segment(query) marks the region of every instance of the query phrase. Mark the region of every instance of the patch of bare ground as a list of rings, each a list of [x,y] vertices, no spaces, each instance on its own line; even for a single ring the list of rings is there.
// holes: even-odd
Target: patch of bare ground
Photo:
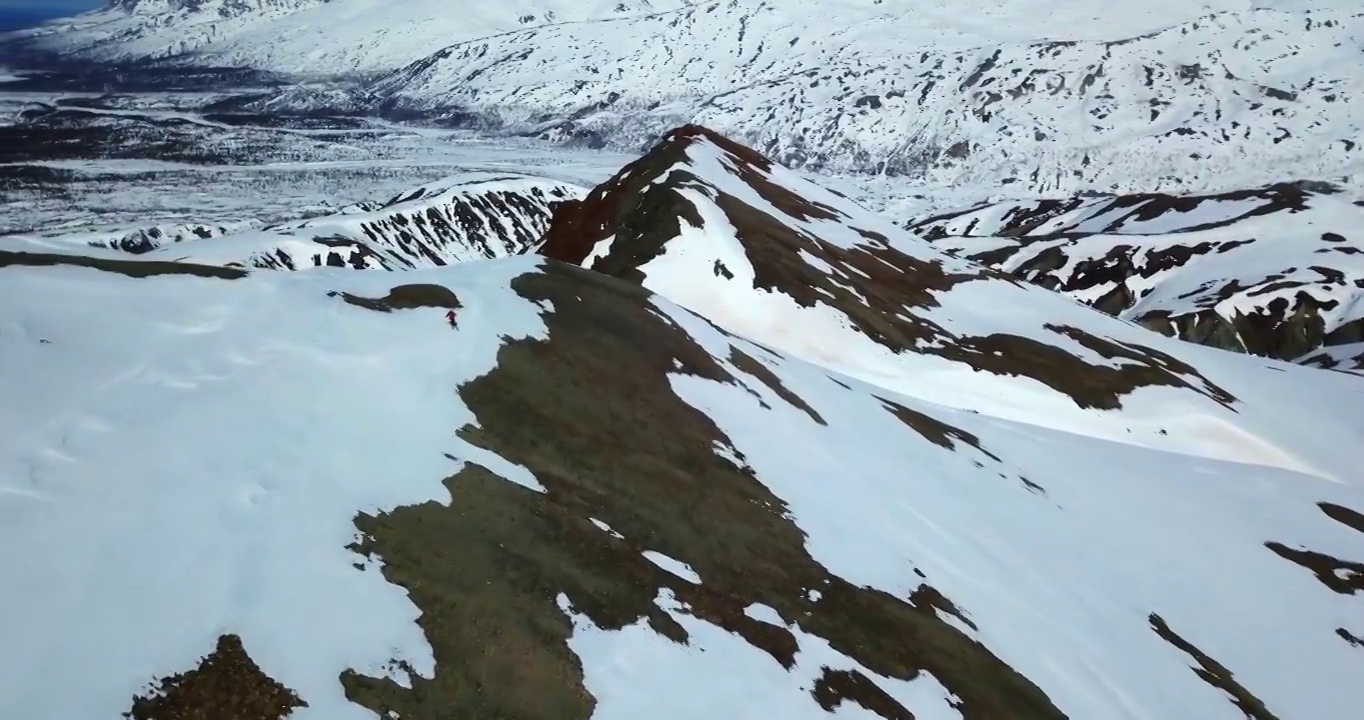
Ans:
[[[818,636],[862,666],[857,676],[826,672],[809,699],[828,709],[851,701],[892,720],[913,715],[867,680],[877,677],[911,680],[928,672],[954,695],[965,720],[1051,720],[1065,717],[1038,687],[932,610],[947,606],[940,593],[907,599],[852,584],[812,559],[784,501],[763,484],[710,419],[675,395],[668,376],[682,373],[731,384],[772,381],[729,371],[649,303],[650,293],[628,282],[552,262],[541,272],[521,276],[512,285],[521,296],[553,308],[543,313],[549,338],[506,342],[496,369],[458,389],[478,421],[458,430],[459,437],[529,470],[546,490],[539,492],[511,482],[472,462],[446,482],[452,502],[422,504],[355,519],[363,538],[354,549],[383,558],[383,574],[409,591],[436,659],[433,679],[412,678],[412,688],[350,672],[342,677],[349,698],[379,713],[394,711],[405,720],[470,717],[571,720],[589,718],[597,702],[584,686],[583,668],[567,644],[573,626],[557,604],[561,596],[600,629],[613,630],[644,620],[666,642],[689,643],[684,627],[654,603],[661,590],[670,589],[693,617],[719,626],[768,654],[773,662],[792,670],[800,641],[790,629],[748,617],[743,610],[753,603],[767,604],[801,631]],[[663,571],[640,554],[651,549],[691,565],[703,580],[698,585]],[[599,530],[592,520],[605,522],[621,536]]]
[[[826,421],[800,397],[785,387],[774,373],[760,362],[737,348],[732,347],[729,362],[743,372],[757,379],[788,403],[806,413],[812,420],[821,425],[827,425]]]
[[[1159,615],[1153,613],[1148,617],[1152,628],[1162,639],[1191,656],[1199,665],[1191,668],[1199,677],[1212,686],[1225,692],[1231,700],[1245,715],[1248,720],[1280,720],[1264,704],[1247,689],[1235,680],[1231,671],[1172,630]]]
[[[1026,337],[1004,334],[962,338],[952,345],[926,351],[966,363],[977,369],[999,374],[1032,378],[1068,396],[1079,406],[1100,409],[1119,409],[1123,396],[1143,387],[1161,386],[1191,389],[1229,408],[1237,398],[1204,377],[1194,368],[1166,354],[1145,346],[1108,340],[1069,326],[1048,325],[1047,330],[1071,339],[1107,359],[1128,361],[1118,366],[1092,364],[1065,349]]]
[[[141,278],[163,275],[187,275],[207,278],[238,279],[248,276],[248,272],[242,269],[177,262],[128,260],[91,257],[65,254],[0,251],[0,268],[15,267],[69,266],[82,267],[115,273],[135,278]]]
[[[401,309],[411,309],[427,307],[434,308],[460,309],[462,305],[453,291],[443,286],[431,284],[409,284],[392,288],[386,296],[381,298],[370,298],[354,295],[350,293],[333,291],[327,294],[331,297],[340,296],[345,302],[360,307],[380,312],[390,312]]]
[[[163,678],[142,695],[133,698],[132,708],[122,716],[131,720],[279,720],[289,717],[295,709],[309,706],[296,693],[266,675],[247,654],[240,638],[235,633],[219,636],[215,650],[201,660],[195,669]]]
[[[932,443],[949,450],[955,450],[958,442],[971,446],[999,462],[999,457],[984,449],[978,437],[973,434],[942,422],[929,416],[910,409],[898,403],[878,396],[878,400],[905,425]]]
[[[1156,385],[1192,388],[1225,404],[1235,400],[1188,367],[1149,348],[1119,345],[1069,328],[1051,328],[1106,356],[1129,361],[1119,368],[1091,364],[1058,347],[1015,335],[957,338],[918,311],[939,306],[938,296],[971,281],[1018,282],[1010,277],[985,268],[949,270],[940,260],[919,258],[891,247],[883,235],[853,227],[852,220],[836,209],[809,200],[770,181],[772,162],[758,153],[701,127],[689,126],[672,132],[647,154],[592,191],[583,201],[562,206],[556,213],[539,253],[570,264],[582,264],[600,241],[612,244],[590,264],[592,270],[640,283],[646,282],[644,265],[668,251],[668,244],[680,235],[680,223],[702,226],[693,201],[678,190],[703,188],[728,219],[754,273],[753,288],[782,293],[803,307],[827,306],[841,313],[855,330],[895,353],[916,352],[935,354],[985,372],[1031,377],[1069,396],[1080,406],[1114,410],[1121,407],[1121,397],[1139,388]],[[761,208],[721,191],[689,166],[686,149],[698,141],[712,143],[722,151],[726,167],[767,202]],[[867,243],[847,248],[815,236],[809,220],[848,220],[847,227],[865,237]],[[733,273],[717,261],[715,274],[732,279]]]
[[[1327,502],[1322,502],[1317,505],[1330,518],[1359,532],[1364,533],[1364,514],[1349,508]]]
[[[1295,549],[1278,542],[1266,542],[1265,546],[1278,555],[1312,572],[1321,583],[1336,593],[1353,595],[1358,592],[1364,592],[1364,563],[1343,560],[1326,554],[1306,549]],[[1322,502],[1317,505],[1328,517],[1359,532],[1364,532],[1364,514],[1342,506],[1327,502]]]

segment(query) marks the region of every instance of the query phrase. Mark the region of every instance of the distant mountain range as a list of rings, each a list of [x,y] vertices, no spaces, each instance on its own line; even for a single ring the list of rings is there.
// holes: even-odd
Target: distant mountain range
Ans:
[[[730,720],[1181,720],[1356,720],[1364,691],[1364,480],[1359,473],[1364,387],[1360,377],[1179,342],[934,246],[953,230],[1011,232],[1051,221],[1061,233],[1195,230],[1283,204],[1272,191],[1194,200],[1120,200],[984,207],[909,230],[706,127],[684,126],[589,192],[521,178],[485,177],[443,182],[283,229],[300,241],[363,237],[389,263],[242,263],[202,249],[229,246],[234,235],[184,240],[142,253],[85,247],[45,253],[0,248],[0,578],[0,716],[27,720],[221,718],[248,720],[447,720],[451,718]],[[1301,216],[1314,222],[1353,217],[1313,194]],[[416,263],[427,247],[450,261]],[[1183,203],[1188,215],[1146,206]],[[1311,248],[1354,246],[1321,238]]]
[[[1082,192],[1227,191],[1301,178],[1353,182],[1363,157],[1364,111],[1356,90],[1364,79],[1357,39],[1364,34],[1364,12],[1348,0],[1189,3],[1153,0],[1096,10],[1091,3],[976,0],[915,3],[912,8],[870,0],[845,0],[833,6],[814,0],[572,2],[549,0],[462,3],[456,15],[438,0],[260,0],[138,0],[9,38],[10,47],[96,61],[248,67],[286,74],[304,83],[263,93],[240,110],[275,113],[346,112],[638,150],[674,126],[697,121],[757,147],[788,166],[822,171],[890,174],[918,178],[925,183],[1021,194],[1071,195]]]

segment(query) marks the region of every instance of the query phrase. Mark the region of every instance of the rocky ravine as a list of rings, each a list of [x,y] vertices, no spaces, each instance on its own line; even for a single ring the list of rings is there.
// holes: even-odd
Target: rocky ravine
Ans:
[[[993,266],[1164,334],[1225,349],[1341,370],[1364,371],[1364,200],[1324,183],[1284,183],[1246,191],[1209,195],[1147,195],[1082,197],[1060,200],[995,202],[908,222],[911,231],[951,252]]]

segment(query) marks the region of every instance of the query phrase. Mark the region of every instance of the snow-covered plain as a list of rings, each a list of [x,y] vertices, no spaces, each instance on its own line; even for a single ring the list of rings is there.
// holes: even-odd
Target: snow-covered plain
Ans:
[[[191,667],[221,633],[236,632],[261,668],[306,700],[295,720],[374,717],[344,698],[337,677],[347,667],[378,674],[395,657],[428,676],[433,662],[403,591],[352,565],[353,515],[429,500],[448,501],[440,481],[458,469],[444,454],[482,463],[511,482],[539,489],[534,477],[451,434],[475,418],[460,400],[460,384],[493,369],[502,342],[542,335],[541,306],[510,291],[507,281],[540,265],[535,258],[510,258],[405,274],[403,281],[440,283],[464,302],[459,333],[444,328],[437,309],[375,313],[327,296],[334,289],[374,297],[386,294],[394,275],[333,270],[221,280],[166,276],[139,279],[76,268],[0,268],[0,396],[0,537],[12,550],[0,564],[9,590],[0,593],[0,715],[36,720],[115,717],[151,679]],[[1355,439],[1364,433],[1364,390],[1354,378],[1164,342],[1239,397],[1235,412],[1215,419],[1175,393],[1154,393],[1146,410],[1178,435],[1199,421],[1311,461],[1317,472],[1271,467],[1251,444],[1239,455],[1219,460],[1114,442],[928,403],[765,351],[658,297],[652,304],[747,386],[673,375],[674,392],[713,419],[807,535],[810,553],[843,578],[903,596],[925,576],[969,616],[973,636],[1041,688],[1068,716],[1142,720],[1239,720],[1243,713],[1189,669],[1193,661],[1150,630],[1150,612],[1227,668],[1279,717],[1347,720],[1360,699],[1364,655],[1332,632],[1337,625],[1358,631],[1358,599],[1336,593],[1262,545],[1271,539],[1349,559],[1364,556],[1364,536],[1324,516],[1314,502],[1364,508]],[[663,597],[656,604],[686,627],[692,641],[683,647],[642,626],[604,632],[576,615],[571,647],[581,659],[598,718],[628,717],[646,707],[662,718],[739,718],[779,711],[796,720],[825,718],[808,689],[820,666],[859,667],[790,619],[800,650],[792,671]],[[913,682],[874,681],[921,718],[959,718],[941,684],[926,674]],[[936,445],[887,412],[883,397],[975,435],[981,449]],[[824,423],[728,361],[733,346],[756,359]],[[968,391],[973,379],[929,377],[907,369],[903,385],[936,384]],[[1139,426],[1142,417],[1119,411],[1097,416]],[[1092,313],[1103,328],[1119,323]],[[850,705],[839,712],[871,717]]]

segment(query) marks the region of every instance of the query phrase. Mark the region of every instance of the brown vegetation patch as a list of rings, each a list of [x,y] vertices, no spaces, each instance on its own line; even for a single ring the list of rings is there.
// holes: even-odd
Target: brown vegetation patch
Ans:
[[[344,292],[331,291],[327,294],[332,297],[340,296],[345,302],[360,307],[380,312],[388,312],[401,309],[411,309],[427,307],[433,308],[460,309],[462,305],[454,292],[443,286],[431,284],[409,284],[392,288],[387,296],[380,298],[368,298]]]
[[[1357,592],[1364,592],[1364,563],[1342,560],[1326,554],[1304,549],[1293,549],[1277,542],[1266,542],[1265,546],[1278,555],[1312,572],[1320,582],[1336,593],[1352,595]]]
[[[821,425],[827,425],[823,418],[801,398],[786,388],[775,374],[764,365],[737,348],[732,347],[729,362],[743,372],[756,378],[789,404],[805,412],[812,420]]]
[[[1144,346],[1119,343],[1094,336],[1076,328],[1065,326],[1048,326],[1049,330],[1066,336],[1109,359],[1128,359],[1133,363],[1119,366],[1093,365],[1064,349],[1029,338],[1006,334],[961,338],[951,345],[926,351],[963,362],[974,368],[1002,375],[1012,375],[1032,378],[1068,396],[1080,407],[1108,410],[1122,408],[1121,398],[1141,387],[1162,386],[1192,389],[1228,407],[1237,399],[1199,374],[1195,369],[1168,355]],[[1199,381],[1196,386],[1189,378]]]
[[[659,237],[658,243],[649,244],[645,239],[641,244],[649,245],[652,252],[648,260],[660,253],[663,242],[679,234],[678,217],[689,217],[695,226],[702,224],[694,214],[671,206],[678,201],[689,206],[683,199],[665,197],[675,195],[650,185],[663,174],[686,160],[686,148],[701,129],[689,126],[674,131],[643,156],[627,165],[613,177],[595,188],[581,200],[570,200],[556,207],[538,253],[547,257],[574,265],[582,265],[597,243],[611,236],[638,238]],[[592,268],[612,275],[624,275],[630,262],[624,258],[608,263],[603,257]],[[626,243],[613,243],[612,249],[626,247]],[[632,267],[645,263],[636,259]]]
[[[1198,667],[1190,668],[1202,679],[1209,684],[1227,693],[1232,701],[1246,716],[1248,720],[1280,720],[1261,701],[1233,678],[1233,673],[1223,665],[1174,632],[1159,615],[1152,613],[1149,618],[1152,629],[1162,638],[1175,647],[1188,654],[1198,663]]]
[[[921,584],[910,596],[910,602],[923,612],[941,611],[955,617],[973,630],[978,630],[976,624],[967,617],[965,613],[948,598],[935,588],[926,584]]]
[[[206,278],[239,279],[247,276],[248,272],[242,269],[176,262],[111,259],[50,253],[17,252],[0,250],[0,268],[15,266],[37,267],[42,266],[67,266],[82,267],[121,274],[129,277],[140,278],[162,275],[187,275]]]
[[[451,504],[428,503],[356,519],[364,538],[355,549],[382,557],[384,575],[409,591],[437,660],[434,679],[413,678],[411,691],[387,680],[348,673],[343,679],[349,698],[377,712],[395,711],[406,720],[465,717],[582,719],[590,716],[596,702],[583,686],[583,668],[566,644],[573,627],[556,602],[562,596],[598,628],[615,629],[641,621],[672,642],[688,642],[687,632],[654,602],[662,590],[671,590],[693,617],[728,629],[790,669],[799,645],[790,629],[754,620],[742,612],[752,603],[764,603],[805,633],[817,635],[862,666],[865,675],[910,680],[927,671],[956,696],[964,719],[1058,720],[1063,717],[1042,691],[969,636],[908,600],[850,583],[813,560],[784,502],[759,480],[712,420],[674,395],[668,376],[681,372],[736,386],[740,382],[674,324],[650,307],[648,292],[632,284],[552,262],[544,271],[519,277],[512,287],[530,301],[546,301],[547,339],[513,340],[502,347],[496,369],[458,389],[478,421],[457,431],[460,437],[532,472],[545,491],[527,490],[473,463],[447,481]],[[864,683],[825,685],[896,720],[908,711],[879,703]],[[641,556],[650,549],[689,564],[704,581],[697,585],[663,571]],[[593,519],[609,524],[624,540],[597,528]],[[729,448],[739,465],[717,454],[716,448]]]
[[[855,670],[834,670],[826,666],[822,668],[822,673],[811,692],[814,698],[824,710],[833,713],[844,701],[851,701],[887,720],[916,720],[914,715],[862,673]]]
[[[876,396],[883,406],[905,425],[932,443],[949,450],[955,450],[958,442],[968,445],[997,461],[1001,461],[999,457],[984,449],[978,437],[973,434],[906,407],[893,401]]]
[[[841,312],[856,330],[895,353],[924,351],[995,374],[1031,377],[1071,397],[1080,407],[1121,408],[1121,397],[1141,387],[1156,385],[1192,388],[1228,406],[1235,399],[1186,365],[1149,348],[1119,344],[1091,336],[1073,328],[1051,328],[1110,358],[1130,359],[1134,364],[1117,368],[1093,365],[1060,348],[1013,335],[957,338],[914,310],[939,306],[937,296],[962,283],[988,278],[1016,282],[989,270],[950,271],[940,261],[919,259],[891,247],[879,233],[853,228],[869,241],[863,246],[844,248],[811,235],[799,222],[808,218],[837,219],[836,211],[804,200],[767,180],[773,164],[761,155],[703,128],[687,127],[671,133],[665,141],[591,193],[583,203],[559,210],[541,253],[576,265],[584,261],[596,242],[614,237],[608,253],[592,262],[591,270],[638,282],[646,281],[640,267],[667,251],[666,243],[678,237],[680,222],[701,225],[695,207],[676,188],[707,184],[685,166],[685,146],[701,137],[723,148],[738,179],[754,187],[774,207],[757,207],[711,188],[715,203],[727,216],[754,272],[754,288],[782,293],[803,307],[827,306]],[[832,273],[806,262],[804,252],[835,269]]]
[[[131,720],[280,720],[291,715],[294,709],[308,706],[296,693],[264,674],[246,652],[239,637],[233,634],[219,636],[215,650],[201,660],[196,669],[163,678],[144,695],[134,697],[131,710],[122,715]]]
[[[1327,502],[1321,502],[1317,505],[1330,518],[1359,532],[1364,533],[1364,514],[1346,507]]]

